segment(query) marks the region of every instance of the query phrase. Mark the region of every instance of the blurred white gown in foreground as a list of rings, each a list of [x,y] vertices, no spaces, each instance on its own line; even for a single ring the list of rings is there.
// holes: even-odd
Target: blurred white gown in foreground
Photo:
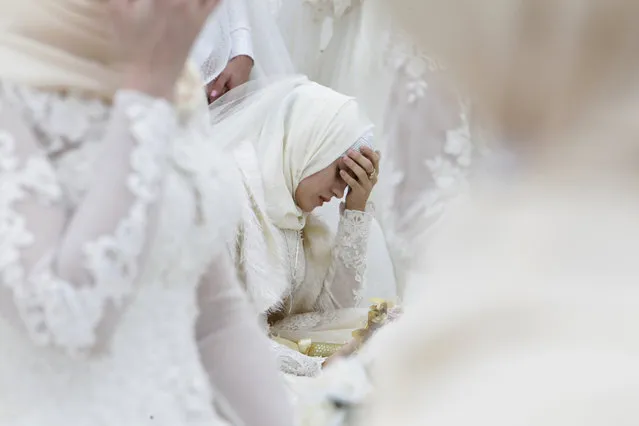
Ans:
[[[353,371],[348,387],[338,369],[326,371],[325,379],[334,374],[332,387],[325,394],[337,404],[324,404],[338,414],[344,389],[366,389],[354,365],[365,366],[375,385],[370,398],[354,406],[352,424],[380,425],[518,425],[533,426],[636,425],[639,421],[639,340],[638,327],[639,267],[635,259],[639,244],[637,155],[639,62],[631,53],[638,48],[639,5],[619,0],[604,3],[592,0],[548,2],[536,0],[516,2],[496,0],[489,6],[465,0],[427,0],[420,3],[407,0],[392,4],[399,9],[406,6],[404,21],[427,46],[444,53],[455,75],[460,76],[481,106],[480,111],[495,124],[503,140],[521,142],[506,145],[519,153],[520,169],[499,185],[482,188],[471,200],[452,209],[424,254],[414,259],[406,281],[413,298],[406,300],[406,315],[380,332],[346,371]]]

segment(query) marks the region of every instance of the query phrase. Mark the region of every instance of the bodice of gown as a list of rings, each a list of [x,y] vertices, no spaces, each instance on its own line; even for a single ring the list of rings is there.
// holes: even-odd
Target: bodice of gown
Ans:
[[[202,116],[195,114],[182,122],[180,130],[169,149],[169,167],[157,211],[157,229],[149,243],[147,260],[141,265],[132,293],[107,345],[89,355],[71,356],[56,347],[35,345],[27,333],[21,333],[4,320],[0,320],[0,339],[2,346],[0,357],[0,424],[20,426],[71,425],[77,426],[204,425],[225,425],[214,411],[215,396],[200,361],[194,335],[194,326],[197,315],[196,290],[200,277],[213,257],[224,247],[225,229],[233,229],[233,202],[219,202],[232,184],[232,173],[220,159],[220,154],[207,151],[210,141],[205,109]],[[58,179],[67,210],[72,213],[85,193],[96,163],[101,161],[102,141],[112,108],[100,102],[71,95],[66,97],[29,91],[5,85],[0,92],[0,102],[20,110],[33,129]],[[163,123],[132,123],[147,131],[161,131]]]

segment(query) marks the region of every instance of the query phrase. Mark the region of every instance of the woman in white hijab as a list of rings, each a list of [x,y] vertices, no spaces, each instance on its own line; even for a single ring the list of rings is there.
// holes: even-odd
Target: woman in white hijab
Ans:
[[[0,425],[43,426],[82,425],[276,425],[291,424],[292,418],[269,345],[251,314],[225,249],[239,209],[234,168],[228,166],[223,153],[210,145],[212,135],[198,73],[183,66],[194,38],[217,1],[167,0],[25,0],[0,3],[0,341]],[[195,326],[201,309],[209,314]],[[195,334],[207,336],[198,347]],[[203,366],[198,348],[208,355]]]
[[[231,144],[242,174],[247,200],[236,248],[238,267],[247,291],[258,313],[268,315],[273,326],[271,332],[294,343],[306,339],[319,343],[342,344],[350,340],[352,331],[362,326],[366,319],[365,311],[350,309],[357,305],[364,282],[368,236],[372,216],[367,207],[368,198],[377,180],[380,155],[373,151],[372,123],[362,114],[355,100],[300,77],[289,77],[265,83],[257,82],[228,95],[212,105],[211,112],[216,134]],[[348,187],[337,233],[334,237],[324,223],[312,214],[313,210],[334,197],[341,198]],[[297,374],[312,375],[318,371],[321,359],[313,360],[297,357],[297,361],[280,357],[286,371]]]

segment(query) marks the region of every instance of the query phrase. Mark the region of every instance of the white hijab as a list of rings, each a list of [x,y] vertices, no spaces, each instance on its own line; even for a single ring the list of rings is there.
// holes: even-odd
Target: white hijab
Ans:
[[[339,94],[327,88],[314,83],[309,83],[297,87],[283,103],[282,107],[276,114],[276,119],[284,124],[284,134],[281,139],[270,137],[268,130],[256,145],[257,155],[260,160],[267,205],[268,215],[276,226],[282,229],[301,230],[305,225],[305,216],[294,200],[295,191],[302,180],[329,166],[349,149],[352,145],[370,141],[367,137],[372,125],[361,113],[359,106],[353,99]],[[268,124],[279,126],[277,122]]]
[[[259,164],[264,198],[269,219],[279,229],[302,230],[306,223],[306,216],[295,203],[294,196],[297,187],[302,180],[327,167],[353,146],[372,145],[372,124],[354,99],[312,82],[304,77],[296,76],[267,82],[261,81],[250,83],[222,98],[211,106],[211,116],[217,134],[234,147],[245,140],[252,143]]]

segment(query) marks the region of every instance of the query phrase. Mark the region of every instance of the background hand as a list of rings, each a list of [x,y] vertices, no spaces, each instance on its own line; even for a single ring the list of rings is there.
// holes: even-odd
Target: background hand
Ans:
[[[379,170],[379,163],[381,156],[378,151],[374,151],[367,147],[363,147],[360,153],[351,149],[343,159],[340,174],[349,187],[348,193],[346,197],[346,209],[351,210],[365,211],[368,200],[373,189],[377,182]]]
[[[112,19],[115,49],[125,70],[125,78],[123,88],[145,92],[152,96],[172,99],[177,81],[183,70],[192,45],[209,15],[219,3],[220,0],[109,0]]]
[[[240,55],[230,60],[223,72],[214,80],[208,84],[206,90],[210,104],[223,95],[228,91],[245,83],[248,82],[252,70],[254,65],[254,61],[251,57],[244,55]]]

